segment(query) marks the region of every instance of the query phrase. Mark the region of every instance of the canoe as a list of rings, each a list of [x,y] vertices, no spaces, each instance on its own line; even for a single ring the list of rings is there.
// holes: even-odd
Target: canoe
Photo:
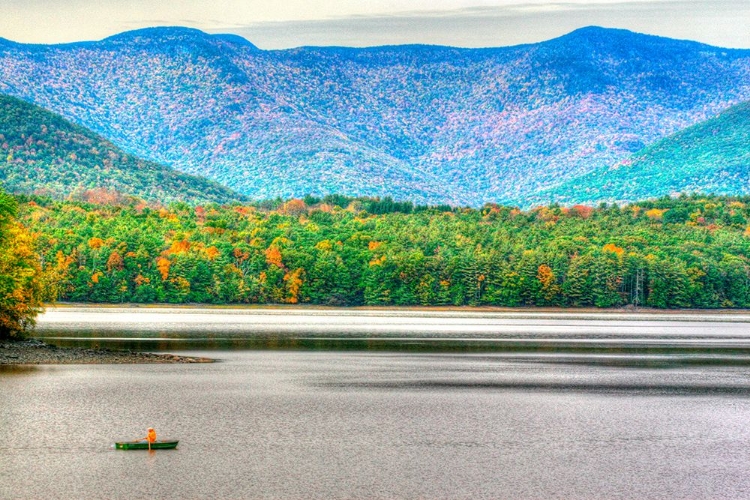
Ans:
[[[145,450],[149,449],[148,441],[131,441],[129,442],[115,442],[115,449],[130,450]],[[152,450],[157,449],[173,449],[177,447],[179,441],[175,440],[176,441],[158,441],[152,442],[150,447]]]

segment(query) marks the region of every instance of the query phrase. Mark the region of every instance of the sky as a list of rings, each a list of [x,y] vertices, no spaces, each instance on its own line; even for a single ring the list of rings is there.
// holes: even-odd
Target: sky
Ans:
[[[212,33],[234,33],[242,36],[263,49],[277,49],[308,45],[364,46],[417,43],[473,47],[494,47],[536,42],[557,37],[580,27],[593,25],[616,28],[680,39],[689,39],[727,48],[750,48],[750,0],[395,0],[0,0],[0,37],[23,43],[59,43],[101,39],[120,32],[151,26],[188,26]]]

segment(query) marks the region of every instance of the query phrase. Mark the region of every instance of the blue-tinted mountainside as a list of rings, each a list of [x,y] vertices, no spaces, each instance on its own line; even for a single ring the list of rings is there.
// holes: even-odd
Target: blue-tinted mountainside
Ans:
[[[52,46],[37,46],[0,42],[0,90],[46,107],[95,130],[127,150],[187,172],[204,175],[256,198],[331,193],[392,196],[416,201],[479,204],[486,201],[526,203],[530,194],[620,161],[656,141],[750,97],[750,51],[730,50],[616,30],[586,28],[544,43],[496,49],[462,49],[426,46],[401,46],[360,49],[336,48],[305,48],[266,52],[237,37],[215,36],[183,28],[158,28],[125,33],[99,42]]]
[[[10,192],[32,194],[42,194],[60,199],[72,196],[93,201],[112,198],[116,193],[136,196],[145,200],[163,202],[184,201],[196,203],[214,202],[223,203],[243,198],[227,188],[212,181],[175,171],[169,167],[142,160],[126,153],[91,131],[71,123],[58,115],[13,97],[0,95],[0,187]]]
[[[718,116],[690,127],[658,142],[613,167],[599,169],[578,179],[570,180],[556,187],[540,193],[537,198],[540,203],[552,202],[572,203],[618,202],[672,194],[682,192],[696,192],[720,194],[750,194],[750,102],[744,102],[725,111]]]

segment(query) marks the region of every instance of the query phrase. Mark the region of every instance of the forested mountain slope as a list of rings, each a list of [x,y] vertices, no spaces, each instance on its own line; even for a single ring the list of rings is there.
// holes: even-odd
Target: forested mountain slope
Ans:
[[[716,117],[688,128],[647,147],[630,158],[612,167],[604,168],[541,193],[537,199],[542,203],[553,201],[564,203],[579,202],[619,202],[651,196],[671,195],[681,192],[695,192],[719,194],[750,194],[750,102],[745,102],[730,108]]]
[[[121,34],[98,42],[48,46],[22,45],[0,40],[0,90],[44,106],[98,132],[126,150],[186,172],[203,175],[257,198],[301,196],[305,194],[388,195],[417,202],[472,204],[494,201],[527,204],[529,195],[600,168],[613,165],[658,140],[750,98],[750,53],[610,29],[586,28],[544,43],[494,49],[462,49],[432,46],[396,46],[359,49],[331,47],[265,51],[238,37],[214,36],[186,28],[154,28]]]
[[[124,152],[102,137],[55,114],[16,98],[0,94],[0,182],[9,192],[24,193],[41,193],[57,198],[64,198],[71,195],[83,197],[117,198],[117,193],[137,196],[149,201],[226,202],[243,197],[216,183],[199,177],[178,172],[166,166],[142,160]]]

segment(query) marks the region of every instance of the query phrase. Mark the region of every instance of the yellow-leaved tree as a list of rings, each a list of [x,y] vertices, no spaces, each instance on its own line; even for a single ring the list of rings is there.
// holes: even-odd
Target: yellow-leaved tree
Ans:
[[[16,220],[17,204],[15,199],[0,190],[0,339],[19,336],[34,324],[34,318],[41,309],[41,270],[38,257],[34,249],[34,237]]]

